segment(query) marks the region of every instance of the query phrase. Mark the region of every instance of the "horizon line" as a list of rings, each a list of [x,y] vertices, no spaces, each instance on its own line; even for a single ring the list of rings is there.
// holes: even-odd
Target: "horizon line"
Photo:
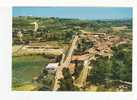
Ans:
[[[27,16],[23,15],[25,16],[21,15],[22,16],[19,15],[17,16],[11,16],[14,17],[34,17],[47,18],[53,18],[66,19],[71,19],[84,20],[132,20],[132,16],[131,18],[99,18],[101,19],[97,18],[98,19],[92,18],[94,19],[88,18],[82,18],[68,17],[63,17],[49,16],[35,16],[29,15]]]

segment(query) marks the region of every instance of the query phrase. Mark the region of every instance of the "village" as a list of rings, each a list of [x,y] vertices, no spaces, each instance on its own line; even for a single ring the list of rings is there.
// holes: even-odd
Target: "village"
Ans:
[[[115,76],[111,75],[113,72],[115,75],[115,69],[111,63],[115,64],[115,60],[112,59],[119,59],[121,55],[120,56],[121,51],[115,51],[116,53],[113,51],[118,49],[115,48],[119,48],[125,52],[130,52],[130,45],[132,40],[131,36],[130,21],[123,21],[124,24],[119,23],[118,20],[115,25],[104,27],[104,31],[100,26],[97,30],[94,26],[93,31],[89,31],[86,29],[92,29],[89,25],[85,25],[85,23],[94,25],[95,22],[91,23],[86,21],[83,23],[83,21],[79,20],[71,19],[45,18],[44,21],[48,20],[53,22],[55,20],[63,20],[66,24],[59,25],[47,23],[43,25],[35,21],[35,17],[15,17],[14,20],[17,20],[15,24],[15,27],[18,23],[18,26],[13,28],[13,48],[12,53],[13,57],[14,65],[16,69],[14,75],[13,73],[14,78],[14,82],[13,86],[15,90],[24,90],[33,91],[34,90],[45,91],[102,91],[106,88],[106,91],[129,91],[132,87],[132,83],[126,79],[122,80],[117,78],[115,80]],[[18,22],[19,19],[24,20],[32,19],[34,18],[33,22],[25,23],[24,28],[20,27],[20,21]],[[99,21],[105,25],[108,21]],[[100,63],[104,64],[105,61],[107,65],[95,65]],[[76,23],[81,21],[81,25],[73,24]],[[70,21],[72,20],[72,24],[67,24]],[[105,60],[100,62],[99,59]],[[100,66],[102,68],[95,69]],[[122,55],[123,57],[127,55],[123,54]],[[108,69],[110,65],[112,68]],[[21,76],[20,80],[17,79]],[[40,18],[37,19],[41,20]],[[18,69],[21,68],[22,70]]]
[[[59,85],[58,80],[62,78],[62,72],[63,68],[68,68],[72,75],[74,72],[76,67],[78,67],[78,63],[82,63],[83,68],[78,78],[76,79],[74,84],[80,88],[85,86],[86,85],[86,81],[88,74],[89,70],[92,70],[92,65],[91,67],[90,61],[95,60],[98,55],[103,56],[110,58],[112,55],[112,49],[111,51],[112,46],[116,45],[125,44],[130,41],[128,39],[117,36],[111,35],[109,35],[105,33],[97,33],[87,32],[83,30],[80,30],[81,33],[78,33],[73,37],[72,42],[70,45],[70,47],[67,47],[68,49],[66,52],[64,48],[64,50],[58,46],[49,45],[42,43],[30,43],[27,45],[25,45],[22,47],[13,51],[13,55],[18,55],[19,57],[19,54],[22,55],[38,54],[53,55],[55,56],[53,62],[50,63],[45,66],[44,67],[42,70],[47,70],[49,74],[50,73],[54,73],[55,75],[55,79],[54,83],[53,90],[57,90],[59,87]],[[82,44],[81,40],[82,42],[83,39],[85,43],[89,44],[89,47],[85,50],[81,52],[75,52],[79,49],[78,44],[79,46]],[[37,77],[33,78],[33,82],[34,81],[39,79],[39,77]],[[23,41],[22,39],[19,40]],[[43,72],[45,71],[40,71]],[[20,32],[19,34],[21,34]],[[67,55],[66,53],[67,51]],[[42,74],[41,72],[40,74]],[[43,44],[45,45],[42,45]]]

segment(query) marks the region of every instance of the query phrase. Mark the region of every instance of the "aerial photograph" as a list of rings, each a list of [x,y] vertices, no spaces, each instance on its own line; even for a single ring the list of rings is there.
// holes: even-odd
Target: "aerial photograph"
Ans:
[[[132,92],[132,27],[132,7],[13,7],[12,10],[12,91],[61,91],[90,92]]]

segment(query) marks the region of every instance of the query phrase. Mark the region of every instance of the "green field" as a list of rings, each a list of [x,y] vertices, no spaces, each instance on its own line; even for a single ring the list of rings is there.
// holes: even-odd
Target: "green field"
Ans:
[[[12,87],[15,88],[19,87],[25,84],[31,83],[33,77],[39,76],[38,75],[40,72],[43,66],[48,63],[48,59],[43,57],[39,55],[34,55],[36,56],[32,55],[34,56],[27,56],[13,57],[13,61],[12,68],[13,72],[12,73]]]

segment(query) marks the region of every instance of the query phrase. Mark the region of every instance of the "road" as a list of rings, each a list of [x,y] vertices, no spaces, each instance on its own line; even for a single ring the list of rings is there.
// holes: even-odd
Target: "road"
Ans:
[[[75,80],[74,84],[79,87],[82,87],[86,85],[86,81],[88,74],[89,70],[92,69],[92,66],[88,65],[90,64],[90,60],[95,60],[95,56],[93,54],[91,58],[90,56],[87,60],[84,61],[84,65],[83,69],[80,74],[78,78]]]
[[[76,48],[77,42],[79,38],[79,37],[80,36],[76,35],[73,40],[72,43],[72,44],[67,55],[65,60],[58,68],[56,72],[55,78],[53,86],[53,91],[56,91],[59,87],[59,83],[58,85],[59,81],[57,81],[63,77],[62,75],[62,71],[64,67],[65,68],[66,66],[66,69],[69,65],[71,61],[71,57],[75,48]]]
[[[79,78],[78,76],[78,80],[77,78],[74,84],[78,86],[79,87],[80,87],[84,86],[87,78],[89,66],[89,61],[87,60],[84,61],[84,66],[82,71],[81,72]]]

